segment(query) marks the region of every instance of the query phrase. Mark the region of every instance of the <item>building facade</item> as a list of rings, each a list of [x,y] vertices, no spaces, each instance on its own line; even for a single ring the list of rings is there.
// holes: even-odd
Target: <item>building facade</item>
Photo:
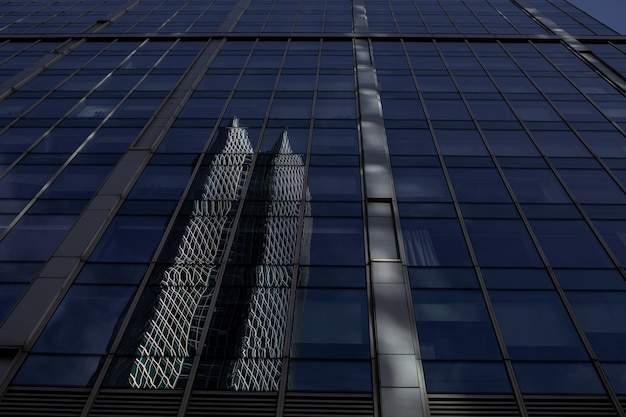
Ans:
[[[369,416],[626,417],[626,39],[564,0],[88,0],[73,2],[10,0],[0,6],[0,416]]]

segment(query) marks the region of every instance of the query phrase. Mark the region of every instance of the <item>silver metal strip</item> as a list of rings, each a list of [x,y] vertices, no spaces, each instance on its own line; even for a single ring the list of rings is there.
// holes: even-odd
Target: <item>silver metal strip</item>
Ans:
[[[357,91],[360,110],[360,129],[365,188],[366,216],[368,235],[369,268],[372,292],[376,350],[376,357],[381,413],[382,417],[398,417],[410,415],[417,417],[429,416],[427,398],[423,385],[423,372],[418,357],[417,337],[410,292],[401,259],[401,240],[398,230],[399,219],[394,206],[395,195],[383,115],[376,74],[368,40],[355,39],[355,49],[358,87]],[[368,32],[366,9],[363,0],[354,0],[353,11],[355,32]]]

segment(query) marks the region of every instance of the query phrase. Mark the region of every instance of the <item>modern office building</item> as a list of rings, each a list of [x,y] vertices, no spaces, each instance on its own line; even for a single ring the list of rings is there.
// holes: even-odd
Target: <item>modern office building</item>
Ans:
[[[626,417],[626,39],[564,0],[42,0],[6,0],[0,8],[0,416],[96,416],[449,417]]]

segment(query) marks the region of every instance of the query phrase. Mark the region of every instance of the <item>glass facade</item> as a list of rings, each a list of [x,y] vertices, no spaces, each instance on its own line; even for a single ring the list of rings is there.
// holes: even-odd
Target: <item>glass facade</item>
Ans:
[[[626,99],[626,39],[564,0],[253,0],[39,1],[11,0],[0,5],[0,416],[28,407],[33,416],[163,415],[374,416],[626,416]]]

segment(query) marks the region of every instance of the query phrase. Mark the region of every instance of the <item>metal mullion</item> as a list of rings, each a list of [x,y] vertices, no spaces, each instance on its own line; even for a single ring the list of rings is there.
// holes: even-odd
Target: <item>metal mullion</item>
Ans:
[[[514,396],[521,416],[524,417],[529,417],[523,398],[512,364],[507,348],[496,318],[495,310],[491,301],[476,255],[475,255],[459,202],[456,197],[450,176],[447,170],[444,157],[440,150],[436,136],[430,119],[428,115],[426,106],[424,106],[427,122],[431,131],[437,152],[452,199],[457,216],[472,263],[492,326],[502,355],[502,359],[506,369]],[[436,42],[434,42],[435,47],[442,61],[446,67],[446,71],[454,84],[461,99],[471,116],[471,112],[447,63]],[[472,122],[484,142],[483,134],[474,118],[472,116]],[[424,102],[420,91],[420,100]]]
[[[287,394],[288,372],[290,361],[290,351],[292,335],[299,275],[301,246],[304,233],[304,221],[307,215],[306,210],[307,205],[311,201],[307,199],[308,195],[308,178],[312,145],[318,85],[320,70],[320,65],[323,48],[323,41],[319,41],[319,46],[313,93],[307,147],[305,155],[303,186],[300,202],[300,208],[298,216],[298,229],[296,241],[296,248],[294,252],[295,257],[293,267],[291,287],[289,289],[289,302],[282,362],[282,373],[279,381],[276,417],[281,417],[284,413],[285,400]]]
[[[391,216],[397,249],[399,262],[388,262],[400,264],[409,320],[411,324],[410,331],[413,347],[413,353],[415,360],[417,383],[420,395],[421,409],[417,411],[417,415],[430,416],[430,408],[424,373],[423,363],[416,323],[416,320],[412,298],[412,290],[408,276],[408,272],[405,249],[397,198],[393,181],[393,168],[390,157],[387,139],[385,133],[384,145],[391,176],[390,202],[391,210]],[[378,354],[377,323],[375,313],[375,296],[372,266],[372,260],[370,254],[368,203],[364,169],[366,165],[363,148],[363,138],[359,142],[359,150],[361,162],[363,197],[363,216],[365,225],[366,249],[366,278],[370,326],[370,346],[374,348],[370,354],[372,362],[372,375],[374,387],[373,395],[374,411],[374,416],[377,417],[383,414],[382,405],[382,388]],[[371,38],[368,37],[369,55],[375,75],[378,99],[381,108],[380,113],[384,123],[384,116],[378,81],[375,68],[375,55]],[[403,39],[401,45],[408,69],[412,72]],[[394,13],[394,22],[400,33],[400,27],[395,20]],[[361,135],[361,126],[359,122],[358,127]],[[392,0],[388,0],[390,9]],[[387,128],[383,126],[383,133]],[[371,202],[376,202],[373,198]],[[360,100],[356,101],[360,104]]]
[[[374,417],[380,417],[382,413],[381,386],[376,331],[374,284],[372,278],[372,273],[369,237],[368,206],[366,187],[365,162],[361,123],[357,123],[360,171],[361,171],[361,199],[363,222],[363,234],[365,246],[365,267],[366,289],[368,309],[368,321],[370,345],[370,360],[372,383],[372,394]],[[397,209],[397,201],[393,188],[391,192],[393,196],[391,200],[392,220],[395,224],[396,240],[398,255],[403,260],[403,248]],[[355,65],[355,83],[358,88],[358,59],[357,53],[356,38],[353,42],[353,57]],[[375,69],[373,48],[371,38],[367,38],[371,67]],[[419,344],[414,333],[412,334],[414,349],[419,359]],[[356,99],[357,111],[360,118],[361,112],[361,101],[357,90]],[[425,387],[423,379],[423,369],[418,374],[419,387]],[[403,276],[406,285],[406,272],[403,264]],[[413,314],[412,306],[410,302],[409,315]],[[428,409],[427,405],[423,405],[424,410]],[[394,24],[399,28],[394,17]],[[362,1],[365,7],[365,0]],[[377,94],[380,95],[379,88]]]

